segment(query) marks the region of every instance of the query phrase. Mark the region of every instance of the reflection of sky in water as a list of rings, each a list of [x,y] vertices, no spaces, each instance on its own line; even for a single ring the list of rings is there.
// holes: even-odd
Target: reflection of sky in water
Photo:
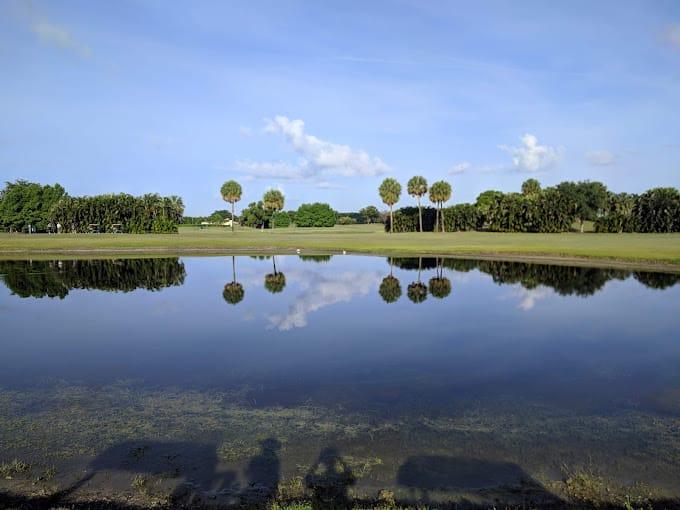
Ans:
[[[562,400],[566,404],[581,399],[599,406],[626,399],[640,399],[664,386],[679,386],[680,343],[677,339],[680,284],[662,291],[648,288],[632,278],[611,280],[590,297],[561,296],[543,284],[527,290],[517,283],[499,286],[490,276],[475,270],[466,273],[443,269],[453,286],[450,296],[414,304],[406,297],[406,287],[418,279],[418,270],[392,269],[403,290],[399,301],[387,305],[378,294],[379,284],[391,269],[384,258],[337,256],[322,264],[288,256],[276,256],[277,270],[285,274],[286,287],[273,295],[264,286],[265,275],[273,272],[272,259],[236,258],[236,278],[245,288],[244,300],[233,306],[222,300],[223,285],[232,281],[231,257],[185,258],[185,284],[151,292],[144,290],[121,293],[72,289],[64,299],[19,298],[0,285],[0,319],[2,323],[0,384],[13,385],[52,379],[104,383],[130,378],[154,385],[217,387],[225,388],[248,383],[283,391],[291,400],[303,400],[313,393],[319,399],[329,398],[348,385],[361,390],[359,400],[367,402],[389,387],[403,398],[441,399],[443,395],[473,397],[496,393]],[[423,269],[420,280],[427,285],[436,269]]]

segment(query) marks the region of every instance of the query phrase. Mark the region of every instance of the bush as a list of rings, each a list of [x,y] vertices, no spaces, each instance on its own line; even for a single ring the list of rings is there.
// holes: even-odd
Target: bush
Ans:
[[[417,207],[403,207],[394,212],[394,232],[415,232],[419,231],[419,216]],[[430,207],[422,207],[423,225],[423,231],[434,231],[436,209]],[[388,215],[385,224],[385,231],[390,232],[390,220]]]
[[[314,203],[312,204],[302,204],[299,208],[296,214],[296,225],[299,227],[333,227],[336,222],[336,214],[329,204],[321,203]]]
[[[481,225],[479,221],[480,216],[475,205],[464,203],[466,204],[458,204],[451,207],[443,208],[444,225],[446,231],[467,231],[481,228]]]
[[[291,219],[289,215],[285,212],[277,212],[272,215],[271,221],[275,228],[285,228],[291,226]]]
[[[338,219],[337,223],[340,225],[349,225],[356,224],[358,223],[356,219],[348,216],[340,216]]]

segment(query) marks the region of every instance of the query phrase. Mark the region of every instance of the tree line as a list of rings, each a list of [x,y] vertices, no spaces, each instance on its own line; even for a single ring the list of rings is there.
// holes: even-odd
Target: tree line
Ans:
[[[393,212],[393,206],[399,202],[402,190],[401,184],[393,178],[386,178],[378,189],[382,202],[389,206],[389,214],[385,222],[385,229],[390,232],[435,232],[481,230],[500,232],[530,232],[553,233],[570,231],[577,222],[582,233],[586,221],[592,221],[597,232],[680,232],[680,192],[674,188],[655,188],[639,195],[624,193],[612,193],[603,183],[587,181],[573,182],[567,181],[544,189],[536,179],[529,179],[522,184],[521,192],[504,193],[500,191],[490,190],[481,193],[474,204],[465,203],[447,207],[442,206],[451,198],[452,188],[446,181],[439,181],[428,187],[426,179],[421,176],[415,176],[408,181],[406,192],[416,200],[416,207],[405,207]],[[427,195],[434,207],[422,207],[421,199]]]
[[[127,194],[113,194],[77,197],[69,196],[63,187],[58,184],[51,186],[19,180],[13,183],[8,182],[0,192],[0,228],[12,232],[86,232],[169,233],[177,231],[177,224],[182,222],[184,206],[181,198],[176,196],[164,197],[157,194],[147,194],[137,197]]]

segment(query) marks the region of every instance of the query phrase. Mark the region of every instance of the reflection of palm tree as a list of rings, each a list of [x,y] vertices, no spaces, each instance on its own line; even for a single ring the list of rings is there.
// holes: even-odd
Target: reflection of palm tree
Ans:
[[[392,258],[390,258],[390,274],[383,279],[379,289],[379,294],[386,303],[392,303],[398,300],[401,296],[402,292],[399,280],[392,275]]]
[[[418,262],[418,278],[417,282],[413,282],[408,285],[407,292],[408,298],[414,303],[420,303],[427,299],[427,287],[421,282],[422,258],[419,257]]]
[[[232,261],[233,277],[232,282],[225,285],[223,293],[223,297],[226,302],[233,305],[237,304],[244,299],[244,289],[242,285],[236,281],[235,264],[235,258],[236,257],[232,256]]]
[[[436,276],[429,280],[429,291],[434,298],[442,299],[448,296],[451,291],[451,283],[449,279],[443,276],[443,265],[437,258],[437,263]]]
[[[305,485],[312,490],[312,509],[317,510],[325,509],[346,510],[351,509],[351,503],[348,493],[349,486],[354,484],[356,479],[348,465],[344,462],[336,448],[326,448],[321,452],[317,461],[310,469],[305,478]]]
[[[274,273],[272,274],[267,274],[265,277],[265,287],[269,292],[273,293],[277,293],[282,292],[285,287],[286,283],[285,275],[281,272],[277,272],[275,258],[275,256],[272,256],[273,261]]]

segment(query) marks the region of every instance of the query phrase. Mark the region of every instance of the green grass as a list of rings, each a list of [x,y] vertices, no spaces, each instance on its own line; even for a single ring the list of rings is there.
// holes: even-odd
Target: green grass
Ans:
[[[7,257],[23,253],[29,255],[71,252],[165,253],[212,252],[217,253],[271,251],[286,253],[299,249],[303,252],[346,252],[392,255],[480,255],[530,257],[604,259],[628,262],[680,265],[680,234],[597,234],[593,233],[535,234],[476,232],[434,233],[407,233],[390,235],[382,231],[382,225],[351,225],[325,229],[283,228],[279,230],[240,229],[233,233],[229,229],[213,228],[182,227],[177,235],[87,234],[39,235],[0,234],[0,255]]]

